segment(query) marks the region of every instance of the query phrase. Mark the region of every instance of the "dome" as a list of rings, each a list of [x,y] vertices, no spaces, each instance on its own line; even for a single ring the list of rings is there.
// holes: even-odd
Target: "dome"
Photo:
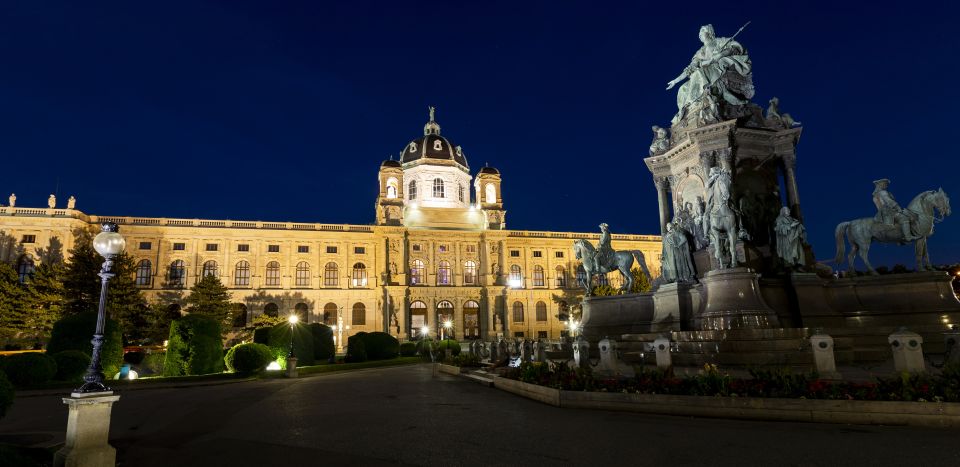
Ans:
[[[382,161],[381,168],[386,167],[393,167],[400,168],[402,164],[398,161],[392,159],[388,160]]]
[[[424,125],[424,135],[408,143],[401,152],[400,157],[402,163],[407,164],[421,160],[428,161],[451,160],[465,169],[470,169],[461,147],[457,146],[445,137],[440,135],[440,126],[434,119],[434,108],[430,106],[430,120]]]
[[[479,173],[482,174],[489,174],[500,175],[499,171],[495,168],[491,167],[484,167],[480,169]]]

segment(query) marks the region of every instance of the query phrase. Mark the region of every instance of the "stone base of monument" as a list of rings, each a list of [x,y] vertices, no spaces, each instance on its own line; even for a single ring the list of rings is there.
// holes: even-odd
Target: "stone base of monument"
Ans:
[[[759,275],[747,268],[731,268],[707,272],[701,280],[703,287],[704,303],[695,319],[696,328],[706,330],[752,329],[773,328],[779,327],[779,320],[775,311],[766,304],[761,295],[758,281]]]
[[[596,343],[601,339],[608,336],[613,338],[625,334],[650,332],[650,323],[654,320],[655,310],[653,293],[607,296],[585,297],[582,304],[581,335],[592,343]]]
[[[692,330],[693,319],[701,304],[700,297],[700,285],[692,283],[672,283],[660,286],[653,294],[654,312],[649,327],[650,332]]]

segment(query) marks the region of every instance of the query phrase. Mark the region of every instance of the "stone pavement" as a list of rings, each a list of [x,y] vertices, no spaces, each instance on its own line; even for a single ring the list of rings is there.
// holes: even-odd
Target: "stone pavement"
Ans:
[[[956,431],[913,428],[735,421],[554,408],[448,375],[432,376],[428,364],[350,372],[296,380],[265,380],[219,386],[157,389],[125,393],[115,407],[110,441],[118,450],[118,461],[124,466],[215,465],[370,465],[393,464],[438,465],[763,465],[958,465],[960,458]],[[8,416],[0,422],[0,442],[12,434],[39,444],[62,441],[67,411],[57,396],[39,396],[17,400]]]

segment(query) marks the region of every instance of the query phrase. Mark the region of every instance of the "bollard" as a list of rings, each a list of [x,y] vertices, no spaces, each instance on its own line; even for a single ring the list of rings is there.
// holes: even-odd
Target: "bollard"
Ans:
[[[656,360],[658,368],[665,371],[670,371],[672,368],[672,361],[670,343],[670,339],[662,335],[654,340],[653,346],[656,353]]]
[[[600,362],[597,372],[602,375],[612,376],[618,373],[617,356],[617,345],[616,341],[606,337],[600,341],[598,345],[600,352]]]
[[[291,378],[298,378],[297,361],[297,357],[287,357],[286,362],[286,377]]]
[[[906,330],[904,327],[899,330],[888,337],[888,342],[891,346],[894,359],[894,364],[896,371],[901,372],[917,373],[925,371],[925,365],[923,357],[922,348],[923,339],[920,335]]]
[[[111,416],[112,405],[121,397],[110,392],[101,392],[97,393],[76,393],[62,399],[69,408],[65,446],[55,453],[54,466],[90,466],[99,467],[114,466],[116,462],[116,450],[108,444],[108,439]]]
[[[818,332],[810,337],[810,341],[813,352],[815,367],[821,379],[831,379],[838,380],[842,378],[836,368],[834,349],[834,341],[831,336]]]
[[[580,336],[578,336],[574,343],[573,354],[574,352],[574,359],[578,367],[583,368],[587,368],[590,366],[589,359],[589,342]]]

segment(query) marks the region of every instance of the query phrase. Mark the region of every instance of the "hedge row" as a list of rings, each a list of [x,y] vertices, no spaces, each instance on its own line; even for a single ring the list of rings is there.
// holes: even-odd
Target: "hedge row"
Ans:
[[[92,336],[96,326],[97,312],[84,312],[62,318],[54,324],[46,351],[51,356],[67,350],[75,350],[85,353],[89,359],[92,353]],[[101,364],[105,375],[109,379],[118,373],[123,361],[123,346],[121,329],[116,321],[108,318],[105,322],[104,343],[101,352]]]
[[[389,334],[382,332],[359,332],[348,338],[346,362],[362,362],[368,360],[379,360],[395,358],[400,354],[400,345],[397,339]]]

